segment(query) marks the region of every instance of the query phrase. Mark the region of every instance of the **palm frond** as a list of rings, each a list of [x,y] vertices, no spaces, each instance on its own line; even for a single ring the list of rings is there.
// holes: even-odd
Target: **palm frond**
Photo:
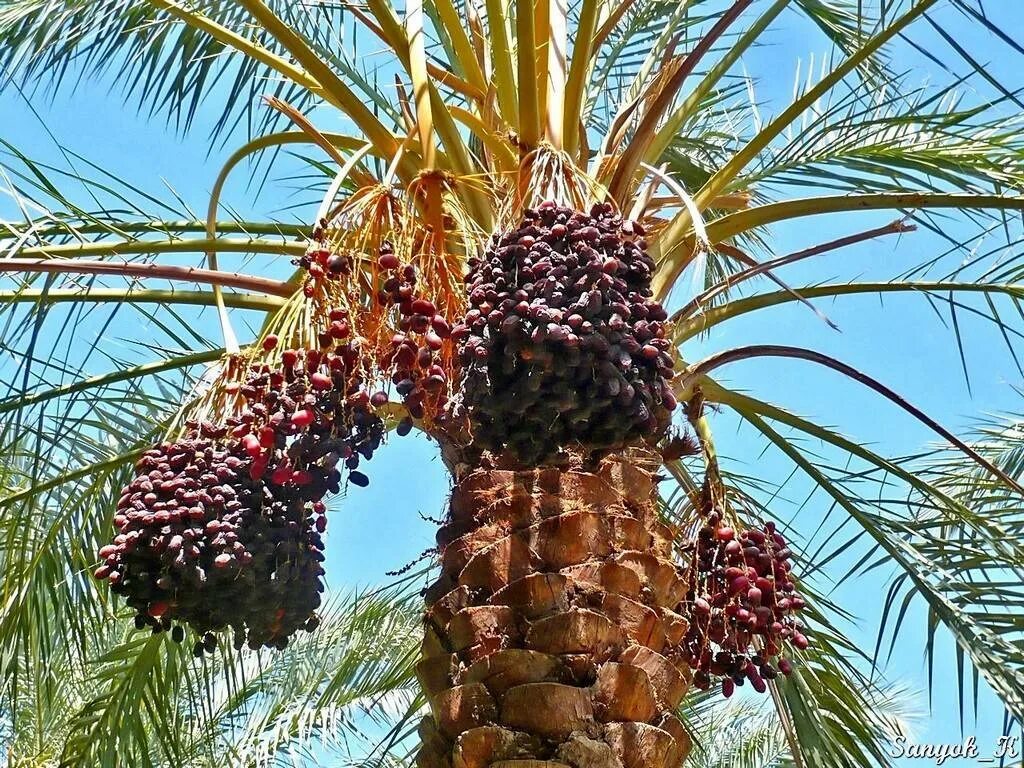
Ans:
[[[967,105],[960,82],[936,90],[923,87],[901,88],[898,81],[878,91],[864,85],[840,95],[805,116],[802,122],[784,133],[780,145],[762,160],[761,166],[736,182],[742,187],[763,183],[782,185],[809,182],[815,187],[847,191],[916,189],[940,191],[949,189],[979,191],[1017,187],[1024,171],[1024,158],[1013,111],[1003,96],[987,103]]]
[[[113,764],[129,759],[137,765],[183,764],[212,767],[226,763],[259,767],[291,765],[315,743],[318,754],[331,754],[350,765],[375,752],[385,760],[393,747],[378,746],[374,733],[394,727],[412,703],[411,649],[418,634],[418,616],[406,585],[338,598],[324,610],[324,625],[316,635],[300,639],[288,651],[271,659],[257,652],[225,650],[203,660],[194,660],[188,645],[176,645],[166,636],[132,630],[127,616],[105,617],[79,650],[69,646],[70,634],[64,633],[49,665],[38,665],[36,657],[21,657],[24,673],[0,693],[0,707],[10,715],[12,738],[6,742],[8,756],[18,764],[83,766]]]
[[[278,115],[258,109],[259,97],[267,91],[304,109],[317,104],[319,97],[301,84],[282,79],[271,65],[234,50],[205,30],[182,22],[160,4],[137,4],[103,0],[77,0],[56,5],[45,0],[19,0],[5,5],[0,16],[0,63],[6,72],[26,83],[37,82],[45,72],[45,86],[52,89],[80,75],[100,76],[125,88],[126,95],[152,114],[165,114],[182,130],[188,129],[213,89],[228,89],[213,123],[212,136],[225,136],[241,124],[249,124],[255,132],[271,132],[279,122]],[[271,8],[315,45],[320,55],[360,85],[365,98],[390,111],[390,102],[361,74],[345,50],[351,45],[345,32],[350,17],[341,6],[318,5],[314,8],[275,2]],[[199,3],[188,6],[188,11],[200,14],[279,58],[286,54],[271,32],[255,23],[243,6]],[[342,31],[340,37],[326,30]]]

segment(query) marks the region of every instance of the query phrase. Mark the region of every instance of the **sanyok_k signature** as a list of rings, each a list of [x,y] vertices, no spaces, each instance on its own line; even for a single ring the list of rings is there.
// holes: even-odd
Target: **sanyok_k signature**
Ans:
[[[906,736],[900,736],[894,740],[890,754],[894,758],[901,758],[927,760],[940,767],[952,759],[969,759],[981,764],[1001,764],[1007,766],[1023,766],[1021,746],[1021,738],[1017,736],[1001,736],[987,755],[978,746],[976,737],[972,736],[959,743],[912,743]]]

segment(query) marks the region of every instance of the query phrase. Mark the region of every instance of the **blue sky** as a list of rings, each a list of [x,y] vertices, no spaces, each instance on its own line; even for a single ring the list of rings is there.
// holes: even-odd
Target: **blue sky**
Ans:
[[[798,344],[830,353],[880,379],[953,429],[963,429],[985,413],[1021,409],[1017,392],[1022,380],[996,331],[980,320],[961,318],[972,375],[970,392],[963,377],[955,337],[924,299],[860,297],[817,305],[842,329],[834,332],[805,308],[793,305],[735,323],[683,351],[691,361],[728,346],[759,343]],[[169,199],[168,185],[197,212],[202,212],[216,173],[237,141],[208,153],[204,127],[215,115],[215,109],[201,109],[193,132],[185,137],[124,107],[120,94],[87,81],[73,90],[66,87],[52,99],[33,95],[30,106],[12,89],[0,94],[0,112],[6,116],[0,136],[34,159],[60,164],[65,162],[54,141],[146,190]],[[447,481],[433,446],[422,438],[395,439],[371,463],[372,483],[336,503],[328,540],[330,582],[337,589],[387,582],[386,572],[404,566],[433,544],[433,525],[418,515],[438,516],[446,499]],[[724,381],[832,425],[884,453],[899,455],[923,447],[935,437],[900,411],[854,384],[802,362],[739,363],[721,371]],[[885,280],[945,249],[939,237],[922,231],[852,247],[787,271],[784,276],[791,285],[872,277]],[[789,99],[798,62],[819,61],[829,48],[791,14],[785,14],[762,46],[744,58],[766,116]],[[913,728],[918,741],[956,741],[962,738],[956,702],[955,665],[948,641],[941,639],[931,713],[924,693],[914,702],[921,715]],[[229,185],[224,198],[240,210],[269,215],[288,221],[314,214],[315,196],[301,191],[301,182],[276,173],[257,198],[248,187],[244,168]],[[806,221],[774,228],[772,246],[779,255],[893,220],[892,213],[830,216],[808,226]],[[755,470],[781,483],[790,471],[776,455],[762,453],[763,441],[722,413],[713,421],[719,450],[740,469]],[[837,586],[833,596],[863,621],[848,630],[861,647],[873,648],[886,573]],[[925,615],[919,606],[910,612],[902,639],[885,670],[887,677],[923,691],[928,687],[924,659]],[[992,58],[989,71],[1011,86],[1020,86],[1019,63],[961,24],[956,27],[963,45]],[[994,744],[1002,723],[1001,710],[983,684],[977,722],[969,714],[963,735],[976,735],[982,748]],[[911,84],[947,79],[938,66],[903,46],[897,62]],[[141,330],[125,315],[107,329],[103,343],[110,349],[128,352]],[[787,485],[777,501],[777,517],[788,521],[807,494],[807,484],[797,480]],[[1006,4],[988,11],[1012,38],[1024,41],[1024,19]],[[925,25],[916,25],[910,37],[940,53],[955,72],[965,69]],[[827,507],[824,497],[812,497],[798,518],[801,530],[809,530],[815,516]],[[216,338],[216,327],[211,312],[195,318],[201,333]],[[78,329],[85,340],[100,331],[95,319]],[[9,203],[0,202],[0,215],[10,215]],[[951,760],[946,765],[965,766],[977,763]],[[46,135],[33,108],[53,136]],[[940,12],[935,18],[956,18]]]

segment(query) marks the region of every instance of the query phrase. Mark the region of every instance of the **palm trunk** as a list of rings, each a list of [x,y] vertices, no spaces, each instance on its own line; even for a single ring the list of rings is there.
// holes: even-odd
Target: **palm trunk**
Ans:
[[[688,625],[674,610],[686,591],[681,571],[671,560],[672,533],[658,518],[652,475],[659,465],[650,454],[640,453],[605,459],[594,472],[545,469],[526,471],[476,469],[457,479],[446,524],[439,530],[443,574],[428,591],[424,641],[417,672],[433,712],[420,723],[422,744],[416,763],[423,768],[679,768],[690,748],[690,738],[673,711],[688,688],[689,671],[675,653]]]

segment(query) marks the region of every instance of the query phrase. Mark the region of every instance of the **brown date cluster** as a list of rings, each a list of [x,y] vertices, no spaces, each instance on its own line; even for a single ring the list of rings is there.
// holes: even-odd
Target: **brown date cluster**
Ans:
[[[346,308],[329,309],[315,348],[281,350],[276,335],[262,340],[263,356],[249,366],[243,379],[222,384],[223,396],[234,405],[220,423],[189,421],[186,436],[149,449],[138,462],[135,476],[121,495],[114,521],[117,532],[113,542],[102,549],[95,577],[103,579],[137,611],[136,626],[169,631],[180,641],[185,623],[203,637],[195,646],[196,656],[215,647],[215,630],[233,628],[236,646],[283,648],[298,629],[315,630],[323,587],[323,533],[326,527],[324,496],[339,492],[344,480],[361,487],[370,483],[359,462],[369,460],[384,440],[385,424],[375,410],[389,400],[384,392],[369,393],[364,384],[360,342],[354,335]],[[315,251],[299,260],[307,270],[306,293],[318,280],[338,278],[350,268],[347,260],[324,251]],[[397,431],[406,434],[413,424],[407,418]]]
[[[748,682],[757,691],[763,693],[767,687],[766,681],[792,672],[792,663],[781,655],[786,642],[801,650],[809,646],[796,614],[805,606],[791,576],[790,551],[774,523],[768,522],[763,530],[740,531],[723,524],[718,512],[712,512],[698,533],[689,572],[690,587],[684,606],[691,623],[683,642],[684,658],[694,672],[693,684],[704,691],[711,687],[713,678],[720,678],[723,695],[731,696],[736,686]]]
[[[409,415],[398,424],[396,431],[402,436],[411,431],[414,419],[422,419],[428,414],[433,418],[442,415],[449,401],[450,383],[449,373],[443,364],[442,353],[451,338],[452,327],[432,301],[417,293],[417,271],[413,265],[402,263],[390,243],[384,242],[379,250],[378,266],[386,276],[376,297],[379,304],[398,311],[397,331],[391,336],[385,367],[390,371],[392,383]]]
[[[534,466],[554,459],[564,447],[579,449],[595,457],[642,437],[655,440],[666,428],[677,402],[668,383],[674,369],[665,327],[666,311],[652,298],[651,281],[654,264],[647,252],[642,226],[616,215],[609,204],[597,204],[587,213],[546,202],[525,211],[521,225],[513,231],[494,235],[482,258],[471,258],[467,284],[470,308],[463,322],[453,329],[466,373],[464,398],[477,444],[493,452],[507,451],[524,465]]]
[[[321,534],[325,526],[322,504],[311,507],[291,489],[276,488],[252,472],[253,460],[238,444],[225,442],[226,427],[192,423],[187,437],[148,449],[137,462],[135,477],[122,493],[114,518],[116,537],[98,553],[102,563],[93,573],[136,610],[136,627],[172,631],[176,642],[184,638],[183,623],[204,637],[193,647],[197,657],[217,645],[213,631],[233,627],[236,645],[284,647],[298,628],[314,629],[318,621],[315,615],[323,589],[322,546]]]
[[[349,333],[344,310],[331,310],[331,332],[342,339],[332,338],[333,349],[321,339],[321,348],[303,350],[287,349],[281,352],[279,365],[275,367],[265,364],[253,367],[251,374],[237,392],[247,403],[241,414],[227,418],[231,436],[241,441],[242,447],[253,460],[250,472],[253,477],[267,477],[272,485],[292,489],[307,502],[319,501],[328,493],[339,493],[344,467],[349,482],[358,486],[368,486],[369,477],[358,470],[361,459],[369,460],[384,440],[385,425],[374,409],[381,402],[363,387],[358,373],[359,349],[355,342],[341,342]],[[269,352],[277,344],[274,336],[264,339],[264,348]]]

